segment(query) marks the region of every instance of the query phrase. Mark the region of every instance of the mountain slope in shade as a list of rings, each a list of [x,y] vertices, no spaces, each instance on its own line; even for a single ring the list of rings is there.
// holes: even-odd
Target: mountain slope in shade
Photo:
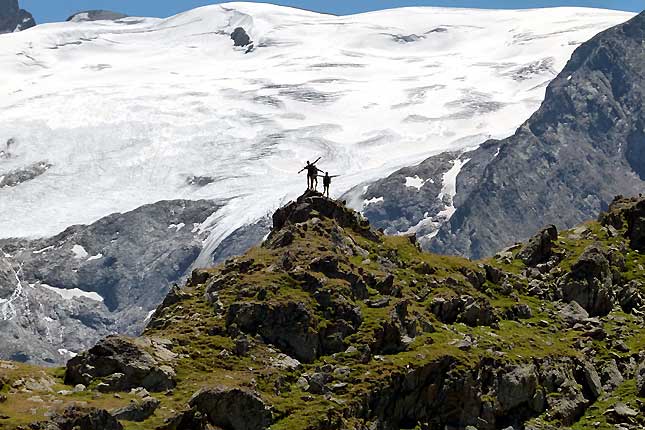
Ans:
[[[630,21],[600,34],[576,50],[566,67],[548,87],[545,101],[536,113],[509,138],[504,140],[489,140],[473,151],[446,153],[429,158],[420,164],[402,169],[364,188],[358,187],[348,193],[347,198],[357,200],[364,214],[389,233],[405,232],[417,234],[423,246],[442,253],[456,253],[473,257],[489,255],[502,247],[527,238],[533,231],[547,224],[570,227],[606,208],[615,194],[636,194],[645,190],[644,123],[645,83],[643,73],[645,62],[643,13]]]
[[[211,201],[161,201],[129,212],[114,214],[89,225],[75,225],[52,238],[31,240],[0,239],[0,358],[37,363],[61,363],[74,353],[93,344],[100,337],[112,333],[138,334],[144,327],[146,319],[165,296],[174,282],[181,282],[202,249],[205,233],[200,233],[199,227],[220,205]]]
[[[499,154],[491,160],[478,178],[477,185],[462,197],[462,202],[451,219],[440,232],[431,247],[438,251],[463,253],[475,257],[491,254],[495,249],[526,237],[542,225],[553,223],[561,227],[569,227],[605,209],[616,194],[638,194],[645,190],[645,110],[645,12],[630,21],[602,33],[577,49],[564,69],[548,87],[545,100],[540,109],[510,138],[497,142],[487,142],[487,148],[495,147]],[[465,170],[460,181],[468,181],[468,174]],[[458,194],[460,182],[459,176],[457,180]]]

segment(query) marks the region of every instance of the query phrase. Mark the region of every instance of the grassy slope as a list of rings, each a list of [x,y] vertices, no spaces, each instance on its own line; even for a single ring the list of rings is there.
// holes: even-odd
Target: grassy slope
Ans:
[[[214,326],[224,328],[224,319],[214,313],[204,297],[205,285],[186,286],[187,299],[165,309],[161,315],[166,324],[163,328],[147,330],[146,335],[172,339],[174,353],[180,354],[176,367],[179,384],[171,393],[155,395],[163,404],[156,414],[144,423],[123,422],[126,429],[151,429],[185,406],[191,395],[201,387],[212,385],[248,386],[258,390],[266,401],[273,406],[277,420],[273,430],[300,429],[312,427],[352,406],[378,387],[386,386],[394,375],[432,362],[447,354],[469,369],[486,356],[501,357],[494,346],[508,362],[518,362],[533,357],[575,356],[581,353],[572,346],[579,333],[565,328],[552,316],[555,305],[515,292],[514,297],[504,294],[501,287],[487,282],[483,293],[475,290],[463,274],[464,269],[478,270],[478,262],[420,252],[406,237],[384,237],[379,241],[371,241],[352,231],[345,231],[355,244],[368,252],[368,256],[355,254],[341,260],[347,270],[354,271],[359,267],[379,278],[391,271],[402,290],[402,299],[409,299],[409,312],[423,317],[434,325],[436,332],[419,335],[405,352],[373,358],[364,364],[356,354],[342,353],[321,357],[297,370],[285,370],[269,364],[278,359],[278,349],[260,342],[253,342],[249,355],[239,357],[232,353],[234,342],[228,336],[209,335]],[[127,404],[133,396],[122,392],[119,399],[110,394],[98,394],[90,391],[67,396],[56,395],[57,390],[68,389],[62,382],[63,369],[42,369],[14,363],[11,368],[0,366],[0,377],[10,382],[2,391],[9,399],[0,405],[0,428],[10,428],[44,418],[44,413],[77,402],[108,409]],[[313,297],[282,271],[269,269],[279,261],[284,251],[255,247],[243,257],[254,261],[254,270],[240,275],[222,290],[220,297],[225,307],[238,300],[254,300],[258,289],[265,287],[268,292],[266,302],[302,301],[315,313],[319,327],[327,323]],[[433,297],[466,294],[486,297],[498,311],[519,302],[530,306],[534,316],[521,322],[501,320],[498,327],[469,327],[463,324],[443,325],[428,310]],[[330,220],[324,220],[321,228],[304,230],[288,248],[304,268],[316,257],[327,254],[342,255],[329,233],[336,228]],[[346,391],[327,395],[315,395],[298,389],[297,379],[305,371],[313,372],[325,364],[348,366],[351,370]],[[583,236],[562,231],[557,247],[568,254],[559,266],[566,271],[588,244],[598,240],[606,246],[617,245],[624,240],[621,236],[610,238],[598,223],[590,222]],[[608,398],[593,405],[574,429],[584,429],[595,423],[594,428],[613,428],[601,413],[617,399],[636,407],[635,384],[629,379]],[[641,320],[631,315],[613,313],[603,319],[607,332],[613,332],[627,325],[633,333],[625,341],[633,352],[645,349],[645,335]],[[364,318],[359,330],[348,339],[349,343],[359,345],[368,342],[398,300],[393,300],[386,308],[372,309],[358,301]],[[9,393],[9,385],[18,378],[34,377],[42,373],[56,382],[52,392]],[[625,278],[645,281],[645,256],[629,251]],[[507,265],[493,259],[485,262],[511,273],[520,273],[524,267],[518,259]],[[453,344],[468,334],[477,340],[477,348],[464,353]],[[349,283],[334,278],[327,285],[339,291],[349,292]],[[412,269],[425,263],[436,269],[432,275],[423,275]],[[384,257],[397,266],[386,270],[378,261]],[[223,267],[210,270],[215,277]],[[378,298],[378,292],[370,288],[373,298]],[[606,347],[600,343],[597,348],[601,351]],[[240,298],[240,290],[248,297]],[[37,395],[43,402],[33,400]]]

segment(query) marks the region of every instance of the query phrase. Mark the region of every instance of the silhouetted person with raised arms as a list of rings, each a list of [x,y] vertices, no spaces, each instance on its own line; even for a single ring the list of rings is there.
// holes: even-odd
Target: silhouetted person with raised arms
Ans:
[[[300,173],[307,169],[307,189],[311,190],[315,190],[317,187],[318,168],[314,165],[323,157],[320,157],[311,164],[308,160],[305,167],[297,173]]]
[[[326,195],[329,199],[329,190],[331,183],[331,179],[339,176],[340,175],[336,175],[330,176],[328,172],[325,172],[325,175],[318,175],[323,178],[323,184],[324,188],[323,191],[323,195]]]

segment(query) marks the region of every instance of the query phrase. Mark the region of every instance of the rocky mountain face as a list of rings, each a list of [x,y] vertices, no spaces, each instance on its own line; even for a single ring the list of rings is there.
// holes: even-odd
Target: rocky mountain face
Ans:
[[[0,34],[5,33],[9,33],[24,30],[35,26],[36,22],[31,14],[25,10],[20,8],[19,5],[18,0],[0,0]]]
[[[105,20],[114,21],[129,17],[127,15],[116,12],[104,10],[90,10],[86,11],[78,12],[77,13],[67,18],[67,22],[83,22]]]
[[[418,166],[402,170],[368,187],[365,214],[385,214],[377,221],[390,232],[402,231],[421,222],[424,246],[436,252],[460,254],[476,258],[492,254],[495,250],[526,238],[543,225],[554,224],[561,228],[567,228],[596,215],[607,207],[614,195],[640,193],[645,187],[645,167],[643,154],[645,138],[645,114],[642,108],[645,98],[645,57],[643,47],[645,43],[645,12],[629,21],[601,33],[578,48],[564,69],[548,87],[545,99],[539,110],[508,139],[488,141],[477,150],[457,156],[436,155]],[[437,186],[437,175],[427,171],[429,165],[443,171],[458,166],[454,176],[443,178],[443,187]],[[419,187],[403,186],[403,177],[414,178]],[[453,195],[446,199],[446,185],[453,190]]]
[[[325,429],[392,430],[401,428],[491,430],[499,429],[548,430],[561,428],[640,429],[644,424],[645,368],[643,320],[645,309],[645,198],[616,198],[599,219],[564,232],[551,225],[538,232],[531,240],[479,262],[421,252],[414,236],[387,236],[374,229],[366,219],[337,202],[310,191],[274,213],[272,231],[263,244],[212,269],[194,271],[184,287],[174,287],[159,306],[141,338],[110,336],[68,362],[64,371],[0,361],[0,424],[7,428],[59,430],[79,426],[84,429],[222,429],[245,430]]]
[[[54,237],[34,240],[16,239],[0,239],[0,327],[1,358],[38,363],[62,363],[72,354],[93,345],[99,338],[111,333],[139,334],[144,327],[147,316],[163,299],[174,282],[180,282],[202,250],[204,235],[199,226],[220,207],[217,203],[205,200],[195,201],[176,200],[147,205],[130,212],[108,216],[92,224],[73,226]]]

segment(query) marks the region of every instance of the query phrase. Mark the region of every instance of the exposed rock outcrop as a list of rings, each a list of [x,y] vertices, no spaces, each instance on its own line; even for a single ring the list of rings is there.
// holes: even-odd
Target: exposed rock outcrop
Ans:
[[[252,44],[252,40],[245,30],[245,29],[241,27],[237,27],[231,34],[231,38],[234,42],[234,46],[239,47],[245,47]]]
[[[138,401],[134,402],[126,406],[109,412],[110,414],[119,420],[140,422],[144,421],[155,413],[160,403],[160,401],[152,397],[148,397]]]
[[[556,241],[558,237],[557,229],[554,225],[550,225],[542,230],[530,239],[529,241],[519,253],[517,257],[521,259],[527,266],[533,266],[546,261],[551,257],[554,241]]]
[[[101,409],[76,407],[68,407],[63,413],[54,415],[50,421],[31,424],[27,427],[21,427],[20,430],[74,430],[78,429],[87,430],[122,430],[123,427],[116,418],[106,411]]]
[[[344,197],[350,201],[354,195],[360,195],[362,201],[354,203],[376,228],[381,228],[388,234],[394,234],[407,231],[414,231],[422,243],[426,242],[429,236],[437,230],[446,217],[442,213],[448,205],[452,205],[448,195],[440,197],[443,187],[443,177],[450,169],[461,154],[457,152],[447,152],[429,158],[417,166],[403,168],[389,176],[368,185],[365,190],[362,184],[347,192]]]
[[[155,357],[142,346],[142,341],[136,341],[118,336],[108,336],[88,351],[80,354],[68,362],[65,375],[65,381],[69,384],[80,384],[88,385],[97,378],[102,381],[101,390],[106,391],[122,391],[134,388],[141,387],[151,391],[162,391],[173,388],[175,384],[175,373],[171,366]],[[152,348],[163,350],[164,346],[153,341],[148,345]]]
[[[278,234],[286,225],[300,223],[304,222],[317,216],[332,219],[340,226],[354,229],[371,239],[378,239],[378,233],[371,229],[368,220],[364,218],[358,213],[325,197],[320,193],[313,191],[308,191],[293,202],[290,203],[276,211],[273,216],[273,229],[267,241],[269,245],[275,242],[278,238]]]
[[[268,428],[272,422],[272,415],[269,409],[257,394],[247,390],[235,388],[217,387],[203,389],[193,395],[189,403],[191,409],[172,419],[164,429],[171,430],[199,430],[211,428],[209,424],[232,430],[263,430]]]
[[[431,305],[431,309],[438,319],[445,323],[449,323],[462,322],[470,326],[478,326],[482,325],[489,326],[495,324],[499,319],[489,301],[482,297],[476,298],[468,295],[448,298],[439,297],[435,298]]]
[[[25,10],[20,8],[19,5],[18,0],[0,0],[0,34],[4,33],[8,33],[25,30],[35,26],[36,22],[31,14]]]
[[[645,99],[645,57],[641,54],[645,38],[645,13],[641,13],[630,21],[602,32],[576,49],[567,65],[549,85],[542,106],[510,138],[487,141],[476,150],[465,153],[457,158],[463,164],[456,179],[456,194],[451,200],[455,210],[447,223],[436,216],[437,197],[436,188],[428,179],[426,166],[445,166],[440,156],[433,156],[418,166],[402,169],[368,188],[368,199],[365,211],[390,233],[406,231],[426,214],[427,233],[433,232],[430,241],[421,241],[425,248],[439,253],[477,258],[489,256],[500,249],[528,238],[544,225],[553,224],[562,230],[597,216],[619,194],[639,194],[645,186],[645,165],[642,146],[645,115],[641,108]],[[404,178],[421,180],[422,201],[410,203],[407,194],[416,192],[415,187],[404,191]]]
[[[104,10],[89,10],[85,11],[78,12],[71,16],[67,18],[67,22],[81,22],[92,21],[107,20],[114,21],[129,17],[127,15],[116,12]]]
[[[645,251],[645,199],[642,199],[636,203],[628,214],[628,229],[627,233],[630,240],[630,244],[632,248],[641,251]]]
[[[594,244],[589,246],[572,266],[571,271],[560,280],[564,299],[569,302],[574,301],[580,304],[591,316],[606,315],[611,311],[614,303],[614,294],[612,290],[612,276],[609,263],[602,249],[598,245]]]
[[[35,363],[63,364],[70,356],[59,353],[59,349],[75,352],[88,348],[101,338],[111,333],[138,335],[143,329],[150,312],[162,301],[173,284],[189,274],[192,265],[203,249],[205,233],[194,229],[221,207],[216,201],[161,201],[126,213],[110,215],[89,225],[72,226],[54,237],[34,240],[16,239],[0,239],[0,246],[5,254],[0,254],[0,298],[7,298],[18,288],[13,271],[19,271],[23,289],[12,305],[16,315],[8,320],[0,335],[0,357]],[[47,338],[42,333],[58,333]]]
[[[636,374],[637,391],[639,396],[641,397],[645,397],[645,360],[642,360],[637,369]]]
[[[471,190],[448,224],[443,227],[431,248],[436,251],[460,253],[475,257],[487,255],[504,246],[527,237],[541,225],[552,223],[561,228],[568,228],[596,215],[610,203],[615,195],[623,193],[635,194],[643,189],[643,158],[636,155],[643,139],[642,125],[645,119],[641,106],[645,97],[645,79],[641,72],[645,66],[642,45],[645,40],[645,12],[627,22],[605,31],[579,47],[561,73],[549,84],[543,105],[512,137],[495,143],[500,154],[488,163],[477,186]],[[460,177],[456,185],[459,193]]]
[[[301,361],[312,362],[321,352],[320,338],[316,330],[314,317],[304,304],[295,302],[268,304],[270,303],[241,303],[230,306],[226,316],[228,326],[235,324],[240,330],[253,334],[259,334],[268,342],[274,344],[286,353],[294,356]]]

